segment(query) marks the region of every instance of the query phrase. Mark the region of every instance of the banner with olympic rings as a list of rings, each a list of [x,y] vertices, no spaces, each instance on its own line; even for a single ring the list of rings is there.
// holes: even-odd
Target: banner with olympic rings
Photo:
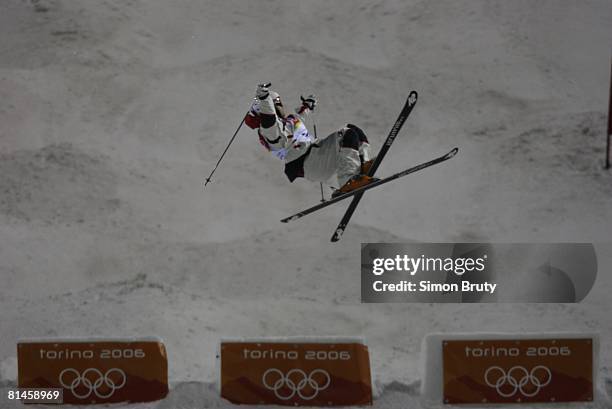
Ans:
[[[362,342],[341,340],[329,342],[319,342],[315,341],[301,342],[291,340],[283,341],[267,341],[236,342],[222,341],[220,347],[220,391],[222,397],[235,404],[270,404],[290,406],[334,406],[371,405],[373,396],[368,348]]]
[[[31,342],[19,342],[17,346],[18,352],[18,384],[20,388],[63,388],[63,403],[82,404],[129,402],[146,402],[162,399],[168,394],[167,356],[164,344],[159,340],[106,340],[102,341],[84,340],[47,340]]]
[[[576,338],[572,339],[465,340],[442,340],[444,403],[450,404],[471,403],[478,404],[500,403],[569,402],[591,402],[594,395],[593,340]]]

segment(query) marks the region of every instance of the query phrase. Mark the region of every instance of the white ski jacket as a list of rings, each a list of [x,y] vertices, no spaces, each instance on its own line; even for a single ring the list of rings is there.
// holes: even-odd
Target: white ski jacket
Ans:
[[[259,127],[259,133],[264,139],[268,148],[274,156],[287,162],[292,162],[307,153],[311,145],[316,142],[315,137],[310,134],[304,123],[304,122],[310,111],[307,108],[289,115],[285,118],[280,118],[276,113],[272,99],[269,95],[268,99],[257,101],[258,106],[253,108],[261,115],[274,115],[276,119],[276,123],[271,127],[267,128]]]

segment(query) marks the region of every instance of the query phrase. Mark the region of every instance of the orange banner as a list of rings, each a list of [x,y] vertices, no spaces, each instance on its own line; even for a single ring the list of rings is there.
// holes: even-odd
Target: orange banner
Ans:
[[[456,340],[443,342],[444,402],[450,404],[465,403],[584,402],[593,401],[593,339],[533,339],[531,340],[478,340],[468,341]]]
[[[372,405],[372,391],[368,347],[360,343],[313,343],[279,342],[222,342],[220,347],[221,371],[221,396],[233,403],[240,404],[271,404],[293,406],[329,406]]]
[[[168,394],[167,367],[167,355],[163,343],[156,341],[49,341],[45,342],[22,342],[18,344],[18,388],[63,388],[64,403],[81,404],[128,402],[145,402],[163,399]]]

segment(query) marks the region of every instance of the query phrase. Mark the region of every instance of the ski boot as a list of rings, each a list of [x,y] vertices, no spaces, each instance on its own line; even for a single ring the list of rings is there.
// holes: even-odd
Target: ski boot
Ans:
[[[372,159],[367,161],[362,164],[361,168],[361,172],[364,176],[365,175],[369,174],[370,169],[374,162],[375,158]]]
[[[343,186],[336,190],[332,194],[332,198],[348,193],[358,188],[369,184],[375,182],[379,180],[378,178],[372,177],[363,174],[359,174],[350,178]]]

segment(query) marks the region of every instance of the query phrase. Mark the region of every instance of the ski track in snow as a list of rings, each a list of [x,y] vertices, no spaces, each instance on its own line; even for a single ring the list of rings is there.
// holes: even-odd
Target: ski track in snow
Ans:
[[[297,1],[129,1],[5,0],[0,18],[0,307],[0,408],[19,407],[6,399],[5,389],[16,385],[15,343],[19,337],[160,335],[168,349],[172,387],[168,398],[160,402],[109,407],[176,409],[234,407],[216,397],[214,363],[216,343],[223,336],[362,335],[368,340],[378,393],[374,408],[427,407],[419,398],[421,339],[431,331],[579,331],[600,333],[602,349],[598,383],[599,402],[581,408],[611,408],[612,387],[610,303],[612,246],[598,245],[599,280],[591,295],[579,305],[359,305],[360,242],[455,241],[579,241],[609,243],[612,220],[610,173],[602,170],[609,71],[609,1],[461,0]],[[340,243],[332,246],[328,240],[346,205],[338,205],[284,226],[278,220],[319,200],[318,186],[304,181],[289,185],[280,165],[262,150],[252,132],[242,131],[211,184],[202,192],[201,185],[249,105],[256,83],[270,79],[291,108],[301,94],[316,93],[321,101],[315,118],[319,133],[327,133],[350,121],[364,128],[377,150],[410,88],[419,91],[419,102],[378,172],[385,176],[458,147],[457,158],[366,194]]]

